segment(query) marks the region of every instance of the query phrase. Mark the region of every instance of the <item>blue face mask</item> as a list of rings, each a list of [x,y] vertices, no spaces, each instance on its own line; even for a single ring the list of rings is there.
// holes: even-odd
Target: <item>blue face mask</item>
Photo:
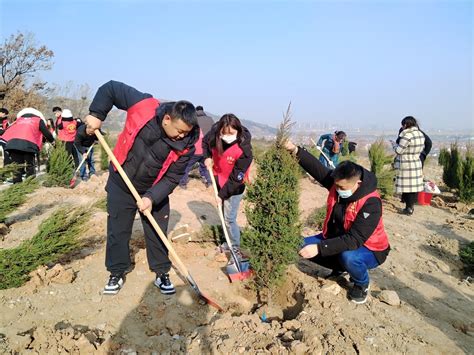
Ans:
[[[336,190],[340,198],[345,198],[343,199],[351,197],[353,194],[352,190],[342,190],[338,189]]]

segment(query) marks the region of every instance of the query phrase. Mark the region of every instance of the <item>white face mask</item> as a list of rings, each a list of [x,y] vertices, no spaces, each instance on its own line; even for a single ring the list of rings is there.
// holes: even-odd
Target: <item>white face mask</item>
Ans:
[[[230,144],[237,140],[237,134],[233,134],[235,135],[221,135],[221,138],[225,143]]]
[[[342,190],[338,189],[336,190],[340,197],[341,198],[347,198],[351,197],[353,193],[352,190]]]
[[[338,193],[339,197],[343,199],[351,197],[353,195],[353,191],[359,183],[360,182],[357,182],[352,189],[346,190],[340,189],[336,189],[337,193]]]

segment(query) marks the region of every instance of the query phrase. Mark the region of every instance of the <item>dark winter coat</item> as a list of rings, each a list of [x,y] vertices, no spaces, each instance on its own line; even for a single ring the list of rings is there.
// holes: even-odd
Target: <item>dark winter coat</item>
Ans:
[[[328,222],[328,229],[326,239],[322,241],[319,249],[322,257],[326,256],[338,254],[344,251],[357,249],[362,246],[374,232],[382,217],[382,204],[380,198],[372,197],[368,199],[359,211],[355,220],[347,232],[344,229],[345,212],[349,203],[356,201],[376,190],[377,186],[377,179],[373,173],[363,168],[363,173],[361,177],[362,182],[359,187],[351,197],[344,199],[339,198],[333,209],[332,214]],[[329,190],[334,186],[334,179],[332,176],[332,170],[326,167],[316,158],[303,148],[299,147],[297,157],[301,166],[324,187]],[[390,246],[385,251],[373,251],[380,265],[384,262],[389,252]],[[369,216],[364,219],[364,213]]]
[[[189,159],[194,153],[194,145],[199,135],[199,127],[197,126],[182,140],[173,141],[168,138],[162,127],[162,121],[165,114],[171,112],[174,102],[159,104],[155,114],[138,133],[125,161],[122,166],[128,176],[139,193],[151,199],[155,204],[159,203],[171,193],[178,184],[183,175]],[[115,81],[110,81],[99,88],[89,108],[91,115],[104,120],[113,106],[123,110],[127,110],[140,101],[152,97],[149,93],[143,93],[123,83]],[[171,150],[182,151],[187,149],[187,153],[179,157],[177,161],[170,166],[161,180],[153,186],[153,184]],[[109,170],[109,179],[121,187],[125,191],[129,190],[118,173],[110,165]]]

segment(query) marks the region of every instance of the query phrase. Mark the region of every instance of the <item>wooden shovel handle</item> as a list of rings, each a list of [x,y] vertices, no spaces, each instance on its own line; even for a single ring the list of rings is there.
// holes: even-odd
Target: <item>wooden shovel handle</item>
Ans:
[[[231,240],[228,234],[228,231],[226,226],[224,217],[222,209],[222,204],[221,200],[218,195],[218,191],[216,181],[214,176],[212,167],[208,168],[210,175],[217,205],[218,212],[221,222],[224,233],[225,238],[230,250],[230,252],[234,260],[236,265],[239,272],[241,272],[241,269],[239,261],[235,252],[232,245]]]
[[[113,153],[103,136],[97,129],[95,133],[99,141],[107,153],[113,164],[126,184],[130,191],[134,197],[138,204],[141,204],[142,199]],[[179,257],[159,226],[149,210],[145,210],[144,214],[150,222],[169,252],[180,272],[187,277],[190,276],[188,270]]]

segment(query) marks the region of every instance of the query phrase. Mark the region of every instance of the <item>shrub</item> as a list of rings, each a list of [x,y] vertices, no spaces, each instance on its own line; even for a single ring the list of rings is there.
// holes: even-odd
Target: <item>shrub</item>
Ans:
[[[462,172],[459,181],[460,181],[459,188],[459,196],[461,200],[467,203],[472,203],[474,200],[474,157],[472,148],[468,147],[465,157],[462,162]]]
[[[47,176],[44,185],[47,186],[60,186],[65,187],[69,186],[70,181],[73,177],[74,172],[75,168],[73,157],[67,152],[65,148],[65,144],[61,141],[56,141],[54,149],[52,149],[50,157],[48,161],[47,168]]]
[[[474,154],[472,146],[468,145],[466,150],[466,154],[462,158],[457,142],[451,144],[450,151],[445,148],[441,149],[440,154],[438,159],[438,163],[443,166],[443,181],[450,189],[457,189],[460,200],[469,203],[474,201],[474,189],[473,185],[474,177]]]
[[[25,241],[18,247],[10,249],[0,250],[0,289],[4,289],[22,286],[29,278],[29,273],[34,270],[39,266],[56,262],[81,246],[77,237],[81,231],[87,228],[87,220],[89,217],[88,209],[82,208],[80,209],[60,209],[47,219],[41,224],[38,233],[34,235],[32,239]]]
[[[442,160],[444,164],[443,165],[443,180],[446,185],[450,188],[455,189],[459,189],[462,172],[462,161],[459,150],[457,142],[451,144],[450,150],[448,155],[444,156]]]
[[[449,161],[450,154],[448,149],[446,148],[441,148],[438,159],[438,164],[442,166],[444,168],[446,168],[447,164]]]
[[[246,199],[248,203],[246,207],[246,214],[249,226],[243,231],[243,246],[250,251],[250,262],[255,272],[254,285],[261,299],[269,300],[274,289],[282,280],[286,269],[289,264],[295,261],[298,248],[301,242],[300,231],[298,202],[299,198],[299,180],[298,163],[286,150],[283,145],[288,137],[291,126],[289,106],[285,116],[280,126],[275,143],[263,156],[260,160],[257,170],[257,177],[248,189]]]
[[[473,273],[474,271],[474,242],[471,242],[471,243],[461,248],[459,253],[461,261],[464,263],[464,268],[467,273]]]
[[[38,188],[38,183],[33,177],[29,177],[29,178],[20,183],[12,185],[7,189],[0,192],[0,223],[4,223],[7,216],[9,214],[25,202],[28,194],[32,192]]]
[[[393,160],[392,156],[387,154],[385,146],[383,139],[379,139],[374,143],[372,144],[369,150],[370,170],[376,175],[377,179],[377,188],[378,188],[382,198],[385,198],[393,195],[394,191],[394,180],[395,172],[391,166]]]
[[[22,168],[24,168],[25,165],[21,165],[16,163],[12,163],[10,164],[3,166],[5,167],[0,168],[0,182],[2,182],[13,176],[13,174]]]

